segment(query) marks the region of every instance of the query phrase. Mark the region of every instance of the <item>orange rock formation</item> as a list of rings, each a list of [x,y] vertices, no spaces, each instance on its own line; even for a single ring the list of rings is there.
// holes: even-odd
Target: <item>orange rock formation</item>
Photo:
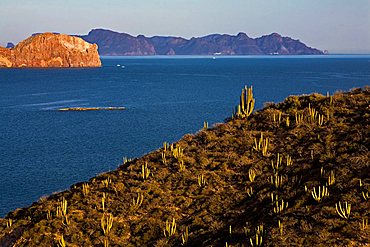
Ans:
[[[61,34],[45,33],[32,36],[16,45],[14,48],[10,49],[0,47],[0,67],[101,67],[101,63],[96,44],[91,44],[86,42],[82,39],[77,37]]]

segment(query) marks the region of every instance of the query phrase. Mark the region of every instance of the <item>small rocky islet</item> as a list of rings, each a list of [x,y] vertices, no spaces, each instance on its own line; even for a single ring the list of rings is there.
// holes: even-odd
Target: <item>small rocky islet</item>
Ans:
[[[0,47],[0,67],[13,68],[21,68],[25,67],[30,68],[51,68],[101,67],[101,61],[98,52],[98,48],[96,44],[91,44],[78,37],[63,34],[47,33],[33,35],[15,46],[13,45],[7,45],[8,48]]]
[[[231,117],[224,122],[211,127],[205,122],[202,130],[195,134],[188,134],[176,143],[164,143],[163,147],[139,158],[125,160],[117,170],[101,174],[85,182],[75,184],[68,190],[44,197],[30,206],[10,212],[0,220],[0,246],[313,246],[368,246],[370,242],[370,157],[369,153],[370,87],[332,95],[315,94],[289,97],[280,103],[268,103],[262,110],[254,111],[254,97],[251,88],[244,89],[238,106]]]
[[[126,110],[126,108],[124,107],[114,107],[110,106],[112,107],[73,107],[59,108],[58,111],[119,111]]]

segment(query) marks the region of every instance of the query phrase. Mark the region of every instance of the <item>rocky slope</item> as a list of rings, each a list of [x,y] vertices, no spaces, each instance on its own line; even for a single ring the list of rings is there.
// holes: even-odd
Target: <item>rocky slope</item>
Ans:
[[[222,124],[203,129],[194,135],[186,135],[178,142],[152,152],[140,158],[124,162],[117,170],[94,177],[87,182],[75,184],[70,189],[39,200],[30,207],[16,210],[0,220],[0,246],[223,246],[368,246],[370,242],[370,168],[369,164],[370,130],[370,88],[327,96],[316,94],[297,97],[293,95],[280,104],[269,104],[263,109],[253,113],[248,117],[235,117]]]
[[[97,51],[97,45],[88,43],[81,38],[60,34],[45,33],[32,36],[16,45],[15,47],[9,49],[0,47],[0,67],[100,67],[101,63],[99,55]]]
[[[324,53],[317,49],[311,48],[299,41],[275,33],[254,39],[249,37],[244,33],[240,33],[236,36],[228,35],[215,34],[197,38],[186,39],[179,37],[164,37],[162,36],[146,37],[142,35],[135,37],[125,33],[120,33],[102,29],[93,29],[88,35],[78,36],[89,42],[99,44],[99,55],[111,56],[120,55],[124,56],[131,55],[209,55],[217,54],[228,55],[270,55],[274,54],[285,55],[318,55]]]

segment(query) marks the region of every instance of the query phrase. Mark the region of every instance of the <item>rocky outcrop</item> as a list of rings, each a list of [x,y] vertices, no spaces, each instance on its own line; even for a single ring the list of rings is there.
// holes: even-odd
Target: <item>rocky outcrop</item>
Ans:
[[[124,107],[70,107],[66,108],[61,108],[57,110],[60,111],[112,111],[116,110],[120,111],[125,110],[127,109]]]
[[[12,56],[13,58],[12,52],[11,50],[3,47],[0,47],[0,67],[11,67],[13,66],[13,62]]]
[[[82,39],[77,37],[61,34],[46,33],[34,35],[21,42],[13,48],[9,49],[0,47],[0,67],[100,67],[101,63],[99,55],[97,51],[97,45],[88,43]]]
[[[107,56],[123,56],[134,55],[138,56],[145,55],[212,55],[216,54],[223,55],[312,55],[325,54],[321,51],[307,46],[298,40],[295,40],[289,37],[283,37],[279,34],[275,33],[257,38],[250,38],[244,33],[240,33],[236,35],[214,34],[203,37],[192,38],[188,40],[180,37],[166,37],[162,36],[146,37],[142,35],[135,37],[125,33],[120,33],[102,29],[94,29],[87,35],[79,36],[88,42],[95,43],[99,46],[99,54]]]

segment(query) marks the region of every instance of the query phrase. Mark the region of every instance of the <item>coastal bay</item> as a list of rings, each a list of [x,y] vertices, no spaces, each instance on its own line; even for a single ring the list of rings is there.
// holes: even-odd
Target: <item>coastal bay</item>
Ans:
[[[0,212],[1,216],[14,209],[29,205],[43,196],[68,188],[71,184],[88,179],[97,174],[115,169],[122,161],[123,157],[139,157],[161,146],[164,141],[171,142],[178,141],[185,133],[194,133],[203,127],[203,122],[207,121],[212,126],[230,116],[244,85],[253,85],[256,102],[256,109],[262,109],[264,102],[280,102],[287,96],[316,92],[324,94],[368,85],[370,76],[368,68],[369,56],[330,56],[266,57],[262,56],[232,57],[160,57],[102,57],[103,67],[99,69],[12,69],[0,70],[0,114],[1,146],[3,179],[1,181]],[[92,107],[94,106],[124,106],[128,110],[118,111],[87,111],[82,114],[62,114],[56,109],[72,107]],[[124,65],[124,69],[117,67],[117,64]]]

